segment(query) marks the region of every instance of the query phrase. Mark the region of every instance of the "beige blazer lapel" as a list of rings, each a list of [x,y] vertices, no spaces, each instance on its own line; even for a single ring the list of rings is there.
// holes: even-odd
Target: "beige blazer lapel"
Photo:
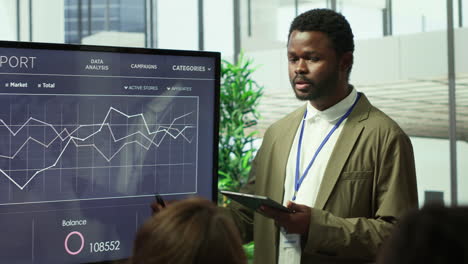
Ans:
[[[324,209],[326,202],[327,202],[349,156],[356,142],[365,126],[363,120],[367,119],[370,111],[370,104],[364,94],[362,94],[355,108],[346,121],[342,131],[330,157],[329,162],[327,165],[317,196],[316,202],[314,207],[320,209]]]
[[[294,140],[296,133],[298,128],[301,123],[306,107],[306,104],[295,112],[285,124],[282,129],[285,133],[281,133],[279,140],[275,141],[277,145],[273,151],[276,153],[275,157],[275,166],[274,173],[278,175],[276,177],[272,177],[275,181],[274,185],[275,189],[274,195],[271,197],[274,199],[282,202],[284,194],[284,184],[287,164],[289,156]]]

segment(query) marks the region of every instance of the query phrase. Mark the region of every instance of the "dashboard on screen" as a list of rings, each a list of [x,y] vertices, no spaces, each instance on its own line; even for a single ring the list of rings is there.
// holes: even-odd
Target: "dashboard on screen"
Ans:
[[[150,205],[157,193],[169,201],[195,195],[215,200],[216,180],[220,53],[51,44],[9,42],[0,42],[0,263],[85,263],[128,258],[131,254],[136,229],[151,215]]]

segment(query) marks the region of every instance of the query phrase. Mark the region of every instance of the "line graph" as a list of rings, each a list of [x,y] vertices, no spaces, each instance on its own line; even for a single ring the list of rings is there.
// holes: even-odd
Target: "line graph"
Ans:
[[[198,123],[198,97],[192,97],[106,97],[105,101],[99,96],[66,95],[56,96],[43,95],[39,99],[22,95],[4,95],[0,100],[0,105],[10,108],[0,114],[0,173],[7,182],[0,180],[0,203],[24,201],[33,193],[33,200],[47,201],[75,199],[82,199],[145,195],[155,193],[180,193],[196,191],[196,163]]]
[[[51,128],[57,136],[48,143],[44,143],[30,136],[12,156],[0,155],[0,158],[14,159],[17,155],[29,141],[33,141],[47,148],[57,139],[62,141],[67,141],[62,151],[55,162],[51,165],[45,168],[38,170],[24,185],[20,185],[0,168],[0,171],[18,187],[22,190],[38,173],[56,166],[60,158],[67,148],[67,147],[71,142],[77,147],[94,147],[108,162],[128,144],[137,144],[147,150],[149,149],[151,145],[159,146],[166,135],[168,135],[175,139],[180,136],[184,137],[189,143],[193,142],[182,134],[188,128],[194,128],[194,126],[186,126],[181,130],[172,127],[175,121],[192,113],[188,113],[174,119],[170,126],[159,129],[155,131],[150,131],[146,120],[143,114],[128,115],[112,107],[111,106],[102,123],[99,125],[99,129],[95,132],[83,138],[73,136],[74,133],[81,128],[95,125],[81,125],[73,131],[69,132],[65,129],[60,133],[50,124],[34,118],[29,118],[27,122],[25,123],[15,132],[0,118],[0,123],[8,129],[13,136],[15,136],[31,121],[35,121]],[[145,145],[139,142],[134,140],[124,143],[112,156],[108,157],[94,144],[87,144],[81,145],[76,142],[79,141],[84,141],[100,132],[105,126],[108,127],[114,142],[118,142],[134,135],[139,134],[150,142],[149,145]],[[112,111],[114,111],[128,118],[141,117],[148,134],[153,136],[150,138],[138,131],[124,137],[116,138],[113,132],[110,124],[106,122],[107,119]],[[165,132],[159,143],[154,141],[156,134],[161,132]],[[174,135],[170,131],[173,130],[178,133]],[[66,136],[62,138],[61,134],[66,134]]]

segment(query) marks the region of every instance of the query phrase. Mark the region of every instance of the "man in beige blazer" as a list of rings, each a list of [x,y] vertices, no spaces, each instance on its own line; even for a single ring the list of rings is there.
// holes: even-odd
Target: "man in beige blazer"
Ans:
[[[265,133],[262,144],[254,160],[249,182],[241,192],[267,196],[277,201],[288,201],[287,206],[296,212],[288,214],[264,206],[257,214],[234,202],[230,204],[231,213],[245,240],[255,240],[255,263],[277,263],[281,254],[280,227],[284,235],[297,234],[300,246],[299,253],[300,263],[364,263],[374,261],[380,246],[389,235],[398,218],[408,210],[418,206],[414,158],[410,140],[398,125],[381,111],[371,105],[364,94],[359,95],[348,81],[353,59],[354,43],[350,26],[342,15],[326,9],[315,9],[300,15],[291,24],[288,40],[289,73],[294,93],[298,99],[307,101],[306,105],[273,124]],[[309,193],[301,193],[302,186],[297,187],[298,176],[291,176],[288,168],[294,165],[296,150],[299,156],[308,146],[301,146],[299,137],[314,137],[314,133],[303,134],[307,108],[321,114],[347,100],[352,103],[336,131],[332,132],[329,142],[320,138],[325,147],[329,149],[329,154],[316,147],[311,151],[318,157],[325,154],[325,164],[312,163],[311,170],[320,165],[324,167],[318,190],[314,195],[313,204],[302,204],[291,201],[295,198],[285,196],[293,192],[306,198]],[[294,190],[289,190],[286,183],[289,176],[294,180]],[[330,121],[330,127],[336,126],[337,121]],[[315,132],[316,127],[311,126],[309,131]],[[303,177],[317,177],[306,173]]]

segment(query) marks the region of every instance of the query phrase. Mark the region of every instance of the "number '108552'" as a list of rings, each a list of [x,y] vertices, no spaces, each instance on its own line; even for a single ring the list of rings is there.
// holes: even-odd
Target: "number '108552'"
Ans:
[[[93,253],[101,252],[116,251],[120,250],[120,241],[118,240],[114,241],[97,242],[89,243],[90,248],[90,252]]]

